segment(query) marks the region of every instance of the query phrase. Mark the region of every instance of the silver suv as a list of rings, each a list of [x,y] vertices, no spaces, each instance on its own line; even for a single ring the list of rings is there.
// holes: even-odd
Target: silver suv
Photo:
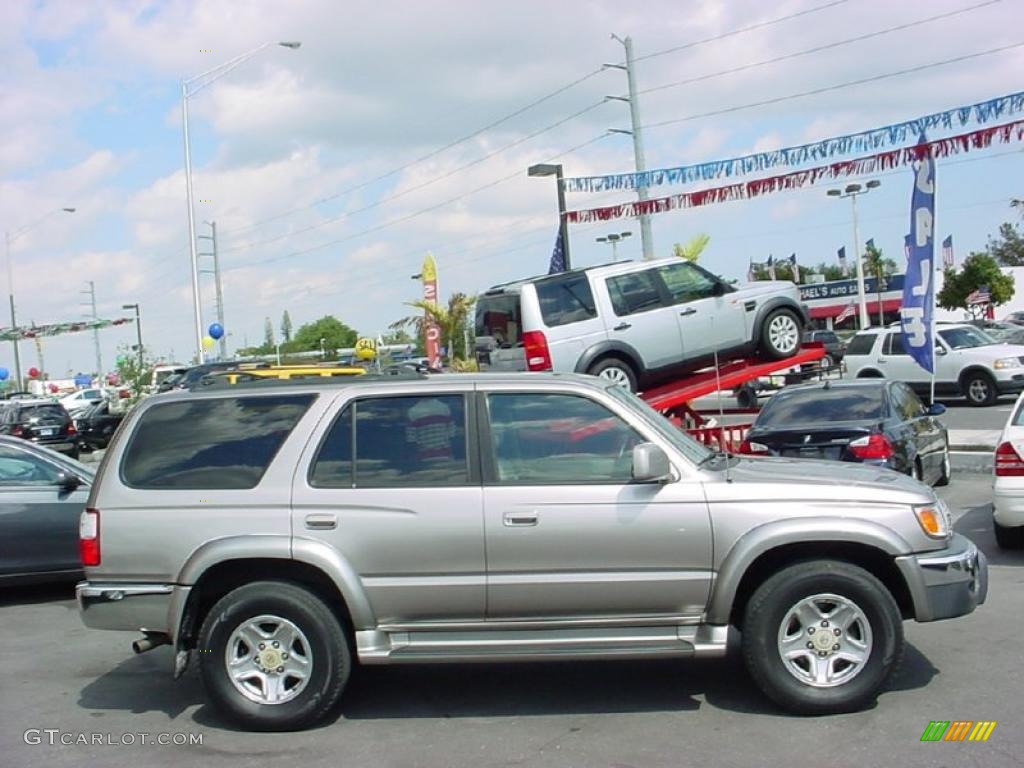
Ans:
[[[716,352],[722,360],[756,352],[772,360],[793,356],[799,349],[807,316],[794,283],[778,281],[731,286],[696,264],[675,258],[653,261],[621,263],[572,271],[496,286],[478,298],[476,310],[477,356],[482,368],[501,371],[546,371],[586,373],[606,378],[635,391],[657,379],[694,371],[712,364]]]
[[[291,729],[312,725],[335,705],[355,664],[724,656],[733,625],[742,631],[742,652],[751,674],[766,694],[791,712],[824,713],[863,708],[886,683],[904,651],[902,620],[930,621],[968,614],[987,597],[987,562],[971,541],[952,532],[949,511],[930,488],[889,470],[806,460],[732,457],[707,450],[623,388],[597,378],[575,375],[443,374],[429,377],[367,375],[348,381],[221,385],[149,398],[135,408],[107,451],[81,520],[80,544],[87,580],[76,587],[81,616],[90,628],[143,631],[135,651],[173,644],[178,675],[195,654],[208,695],[229,717],[252,729]]]
[[[963,396],[972,406],[987,406],[995,404],[1000,394],[1019,394],[1024,388],[1024,346],[1000,343],[982,330],[969,323],[936,323],[935,358],[935,393],[940,396]],[[848,376],[860,378],[885,378],[907,382],[921,397],[928,397],[931,384],[930,374],[918,365],[905,350],[899,325],[869,329],[859,333],[850,341],[845,354]]]

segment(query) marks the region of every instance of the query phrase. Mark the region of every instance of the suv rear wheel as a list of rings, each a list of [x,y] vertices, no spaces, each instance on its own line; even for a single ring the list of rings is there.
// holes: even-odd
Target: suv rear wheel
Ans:
[[[998,393],[995,382],[989,373],[981,371],[967,373],[962,382],[962,390],[969,404],[973,406],[991,406],[997,401]]]
[[[588,369],[588,374],[600,377],[627,389],[632,392],[636,392],[638,388],[637,376],[629,364],[619,358],[610,357],[599,360]]]
[[[761,349],[764,354],[771,359],[778,360],[793,356],[799,349],[801,341],[801,334],[800,323],[792,310],[786,309],[778,309],[769,313],[762,324],[761,335]]]
[[[249,729],[271,731],[300,729],[318,721],[334,706],[343,691],[351,669],[351,653],[347,639],[336,617],[318,597],[295,584],[277,581],[262,581],[248,584],[230,592],[216,603],[203,622],[198,643],[201,676],[210,697],[229,718]]]
[[[742,629],[742,647],[748,670],[763,692],[786,709],[801,714],[828,714],[858,710],[871,702],[893,673],[902,656],[904,644],[900,612],[888,589],[875,577],[859,567],[840,561],[820,560],[796,564],[774,574],[757,589],[748,604]]]

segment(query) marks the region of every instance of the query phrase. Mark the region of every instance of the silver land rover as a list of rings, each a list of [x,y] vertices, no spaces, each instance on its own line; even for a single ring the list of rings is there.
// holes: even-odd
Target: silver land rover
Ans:
[[[600,376],[635,391],[661,378],[690,372],[712,365],[717,354],[720,361],[755,353],[772,360],[786,359],[798,352],[807,315],[795,283],[769,280],[733,286],[696,264],[676,258],[653,261],[620,263],[571,271],[495,286],[478,298],[476,308],[477,357],[482,369],[501,371],[518,370],[586,373]]]
[[[788,712],[829,713],[864,708],[886,684],[904,652],[903,620],[926,622],[968,614],[986,600],[987,562],[972,542],[952,531],[949,511],[928,487],[887,469],[792,459],[744,458],[711,452],[678,430],[634,395],[605,379],[571,374],[368,375],[342,381],[221,383],[144,400],[131,413],[103,459],[80,524],[80,547],[87,580],[76,587],[82,619],[89,628],[142,631],[135,652],[172,645],[176,675],[195,657],[209,696],[228,717],[253,730],[296,729],[316,723],[340,700],[353,664],[723,656],[739,628],[745,665],[762,690]]]

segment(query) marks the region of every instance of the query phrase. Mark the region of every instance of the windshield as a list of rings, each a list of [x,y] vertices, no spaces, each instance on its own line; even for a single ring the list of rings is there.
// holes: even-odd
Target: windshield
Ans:
[[[645,422],[656,430],[691,461],[696,464],[713,455],[712,451],[696,441],[680,429],[674,427],[666,418],[656,411],[647,403],[636,395],[617,385],[611,385],[605,389],[613,397],[644,418]]]
[[[770,399],[762,410],[755,423],[755,427],[785,427],[798,424],[813,424],[880,419],[884,414],[883,389],[878,386],[848,387],[818,388],[789,392],[781,392]]]
[[[939,336],[954,350],[978,347],[998,343],[994,338],[980,329],[969,327],[956,327],[937,331]]]

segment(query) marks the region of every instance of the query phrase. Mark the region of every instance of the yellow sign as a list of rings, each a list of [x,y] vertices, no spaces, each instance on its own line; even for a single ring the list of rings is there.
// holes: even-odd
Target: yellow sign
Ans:
[[[437,276],[436,265],[432,254],[428,253],[423,263],[422,272],[422,282],[427,283],[432,282],[436,282]]]
[[[356,341],[354,349],[356,357],[362,360],[373,360],[377,354],[375,341],[371,338],[361,338]]]

